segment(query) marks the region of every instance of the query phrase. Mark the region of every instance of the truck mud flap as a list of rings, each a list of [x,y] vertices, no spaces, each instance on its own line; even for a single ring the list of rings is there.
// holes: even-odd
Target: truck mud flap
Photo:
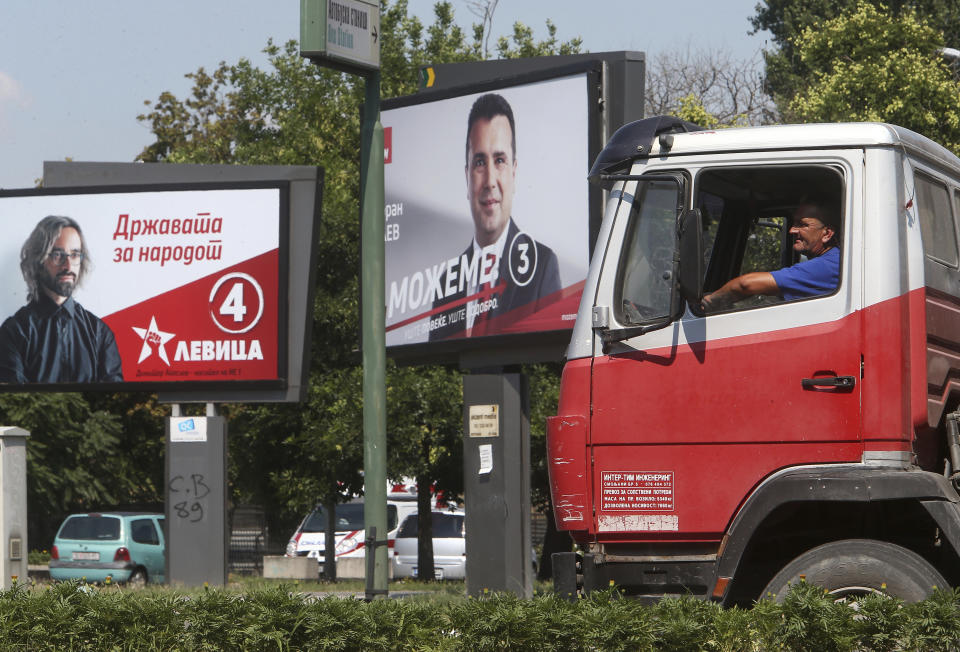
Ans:
[[[943,535],[949,542],[954,551],[960,556],[960,503],[938,500],[929,500],[920,502],[937,523]]]
[[[581,577],[578,579],[579,554],[575,552],[552,553],[551,559],[555,594],[559,597],[572,601],[577,600]]]

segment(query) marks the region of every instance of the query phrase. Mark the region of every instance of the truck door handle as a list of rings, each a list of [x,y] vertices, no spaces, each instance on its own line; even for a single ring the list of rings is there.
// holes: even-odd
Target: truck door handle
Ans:
[[[847,390],[853,389],[856,383],[855,377],[851,376],[824,376],[826,377],[808,378],[802,378],[802,387],[806,389],[811,388],[833,388]]]

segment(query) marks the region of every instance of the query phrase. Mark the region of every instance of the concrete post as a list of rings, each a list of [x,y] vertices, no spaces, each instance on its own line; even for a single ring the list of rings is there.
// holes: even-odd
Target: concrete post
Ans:
[[[206,417],[171,416],[167,418],[166,461],[166,583],[175,586],[225,586],[228,578],[228,552],[229,536],[227,518],[227,425],[224,417],[214,416],[215,408],[209,403]]]
[[[26,441],[31,434],[22,428],[14,427],[0,427],[0,500],[0,587],[5,590],[10,589],[16,582],[26,582],[28,578],[27,505],[27,474]]]

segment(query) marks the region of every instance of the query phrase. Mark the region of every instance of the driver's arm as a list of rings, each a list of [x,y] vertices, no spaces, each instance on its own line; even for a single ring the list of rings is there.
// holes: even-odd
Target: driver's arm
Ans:
[[[749,296],[762,295],[776,296],[780,292],[772,274],[768,272],[752,272],[733,278],[717,290],[704,296],[701,305],[705,311],[712,311],[727,308],[737,301]]]

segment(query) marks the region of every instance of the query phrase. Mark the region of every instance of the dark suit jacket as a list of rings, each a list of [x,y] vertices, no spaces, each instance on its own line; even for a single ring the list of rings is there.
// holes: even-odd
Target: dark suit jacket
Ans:
[[[499,260],[497,285],[506,282],[503,290],[493,295],[497,300],[497,306],[488,312],[486,317],[477,316],[478,321],[482,319],[493,320],[517,308],[528,306],[519,317],[535,312],[539,307],[540,300],[560,290],[559,265],[556,254],[548,247],[535,241],[536,251],[536,266],[529,282],[521,286],[514,283],[509,267],[509,248],[520,231],[511,217],[503,254]],[[453,323],[448,319],[447,324],[431,331],[429,335],[430,342],[463,335],[466,325],[465,318]],[[466,304],[462,300],[468,295],[465,288],[441,301],[434,301],[434,309],[453,303],[447,315],[454,313]],[[472,261],[473,247],[471,242],[463,253]],[[503,326],[505,322],[499,320],[496,326]]]

